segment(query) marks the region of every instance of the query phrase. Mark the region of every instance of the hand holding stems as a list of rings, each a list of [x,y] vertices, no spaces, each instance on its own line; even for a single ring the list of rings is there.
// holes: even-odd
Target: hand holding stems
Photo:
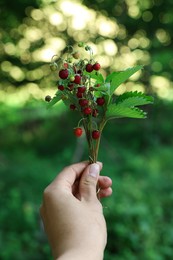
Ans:
[[[87,161],[71,165],[63,169],[62,171],[49,186],[45,189],[44,193],[43,202],[40,210],[44,225],[52,251],[54,259],[63,260],[75,259],[76,260],[91,260],[102,260],[107,239],[107,234],[106,225],[102,210],[102,206],[97,197],[96,188],[97,183],[99,183],[100,190],[99,194],[100,198],[110,196],[112,192],[111,186],[112,182],[109,177],[99,176],[100,171],[102,168],[102,164],[100,163],[89,164]]]

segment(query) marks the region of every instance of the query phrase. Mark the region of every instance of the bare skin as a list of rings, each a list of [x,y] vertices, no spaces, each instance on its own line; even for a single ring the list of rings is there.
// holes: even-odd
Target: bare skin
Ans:
[[[62,171],[48,187],[44,190],[43,202],[40,211],[43,220],[44,226],[51,248],[54,259],[63,260],[75,259],[76,260],[80,259],[87,260],[102,260],[107,240],[107,232],[106,225],[102,210],[102,206],[97,197],[96,190],[98,183],[100,188],[99,195],[100,198],[110,196],[112,192],[111,186],[112,182],[110,178],[105,176],[98,176],[102,168],[102,163],[97,163],[89,165],[86,161],[80,163],[71,165],[63,169]]]

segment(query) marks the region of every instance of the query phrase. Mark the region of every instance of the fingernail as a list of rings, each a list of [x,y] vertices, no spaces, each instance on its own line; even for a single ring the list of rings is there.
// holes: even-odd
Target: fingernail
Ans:
[[[89,166],[89,175],[95,178],[97,178],[99,174],[100,170],[100,168],[98,164],[96,163],[92,164]]]

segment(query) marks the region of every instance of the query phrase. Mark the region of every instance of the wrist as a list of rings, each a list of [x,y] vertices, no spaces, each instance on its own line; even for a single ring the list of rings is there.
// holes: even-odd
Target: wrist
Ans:
[[[95,249],[92,250],[94,251],[84,250],[86,251],[79,250],[81,249],[66,252],[62,255],[58,257],[55,258],[55,260],[73,260],[71,259],[80,260],[103,260],[104,256],[104,252],[103,250],[99,251],[101,250],[95,248]]]

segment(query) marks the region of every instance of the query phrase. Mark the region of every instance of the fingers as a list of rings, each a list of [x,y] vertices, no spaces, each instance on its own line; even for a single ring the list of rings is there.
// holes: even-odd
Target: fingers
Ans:
[[[48,189],[53,190],[60,190],[61,188],[65,191],[67,191],[71,193],[76,197],[83,198],[87,200],[95,199],[97,197],[96,192],[96,188],[97,182],[98,182],[100,189],[100,190],[99,194],[100,198],[106,197],[111,195],[112,191],[111,187],[112,183],[112,181],[109,177],[105,176],[99,176],[100,172],[102,168],[102,163],[99,162],[94,164],[89,165],[89,163],[85,161],[83,162],[78,163],[65,167],[60,173],[48,187]]]
[[[99,176],[98,183],[100,188],[103,189],[110,187],[112,185],[112,181],[109,177],[105,176]]]
[[[79,190],[81,198],[81,200],[83,199],[87,201],[94,201],[97,199],[96,190],[97,183],[99,178],[100,170],[100,165],[96,163],[94,163],[89,165],[88,165],[82,175],[79,186]]]
[[[111,196],[112,192],[112,188],[111,187],[107,187],[109,188],[101,189],[99,191],[99,198],[103,198]]]
[[[76,164],[75,164],[65,167],[54,180],[51,184],[51,187],[56,187],[58,186],[71,191],[72,189],[72,187],[76,180],[80,178],[83,172],[87,166],[88,164],[88,162],[81,162]]]
[[[99,192],[99,197],[102,198],[110,196],[112,194],[112,190],[111,185],[112,185],[112,181],[109,177],[105,176],[99,176],[98,182]]]

